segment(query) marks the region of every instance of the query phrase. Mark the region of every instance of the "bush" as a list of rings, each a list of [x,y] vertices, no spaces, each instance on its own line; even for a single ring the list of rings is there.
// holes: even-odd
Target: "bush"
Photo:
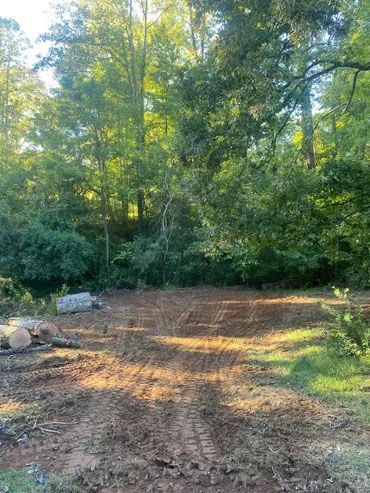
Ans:
[[[323,309],[334,318],[335,323],[333,327],[328,328],[329,341],[339,355],[360,356],[366,354],[370,351],[370,324],[364,319],[362,307],[349,298],[349,288],[342,290],[334,288],[334,295],[345,304],[345,310],[339,310],[327,305],[322,305]]]
[[[57,297],[66,295],[69,291],[69,289],[66,285],[62,285],[57,291],[50,294],[46,297],[36,297],[24,286],[10,278],[0,277],[0,318],[7,318],[13,316],[35,316],[47,313],[50,314],[56,314],[56,299]]]
[[[21,278],[27,281],[34,280],[53,280],[73,281],[78,280],[89,271],[93,251],[90,243],[83,237],[75,232],[67,232],[56,230],[47,229],[41,223],[34,223],[30,225],[22,233],[20,248],[20,262],[23,268]]]
[[[2,300],[8,298],[14,298],[17,294],[17,290],[14,281],[10,278],[8,278],[0,277],[0,299]]]
[[[30,292],[21,286],[20,286],[10,278],[0,277],[0,317],[6,317],[18,314],[22,314],[26,311],[34,307],[35,301]]]
[[[199,284],[230,285],[240,282],[240,278],[231,267],[231,261],[227,259],[206,257],[202,244],[195,241],[191,235],[176,229],[172,235],[170,248],[165,256],[164,238],[154,235],[150,237],[138,236],[132,241],[121,244],[113,260],[111,276],[115,287],[137,287],[174,285],[179,286],[190,286]]]

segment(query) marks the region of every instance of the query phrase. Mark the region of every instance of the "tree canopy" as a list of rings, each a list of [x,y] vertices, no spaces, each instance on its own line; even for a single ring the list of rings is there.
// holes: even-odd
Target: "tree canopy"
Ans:
[[[369,11],[364,0],[75,0],[55,6],[56,22],[42,37],[49,45],[48,54],[31,70],[24,57],[27,41],[16,21],[0,17],[0,275],[30,284],[63,283],[123,287],[169,284],[190,285],[198,283],[260,285],[277,282],[295,285],[341,282],[365,287],[370,285],[369,124]],[[37,72],[51,66],[58,86],[45,89]]]

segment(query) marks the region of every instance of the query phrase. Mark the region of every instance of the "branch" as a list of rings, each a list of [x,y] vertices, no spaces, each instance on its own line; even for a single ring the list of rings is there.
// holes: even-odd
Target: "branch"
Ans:
[[[172,5],[168,5],[170,6],[165,7],[152,22],[148,23],[148,29],[149,29],[157,23],[160,19],[164,13],[165,13],[172,8]]]
[[[361,72],[362,71],[358,69],[355,73],[352,84],[352,86],[350,94],[349,99],[345,108],[342,114],[344,114],[348,109],[352,101],[354,94],[356,86],[358,76]]]
[[[301,78],[301,80],[307,83],[315,79],[333,71],[340,68],[356,69],[357,72],[370,71],[370,63],[363,63],[345,61],[347,62],[330,61],[331,65],[328,67],[310,76]],[[311,64],[312,67],[320,63],[315,63],[314,65]]]
[[[347,103],[342,103],[338,105],[329,111],[320,118],[313,129],[313,133],[315,131],[323,120],[342,107],[345,106],[342,112],[341,111],[341,116],[345,114],[349,107],[353,99],[354,94],[356,86],[358,75],[362,72],[359,70],[357,70],[354,76],[350,93],[349,98]]]
[[[317,122],[313,129],[313,131],[314,133],[322,121],[332,114],[345,105],[345,103],[342,103],[333,108],[321,117]],[[344,112],[343,110],[343,112],[342,115]]]

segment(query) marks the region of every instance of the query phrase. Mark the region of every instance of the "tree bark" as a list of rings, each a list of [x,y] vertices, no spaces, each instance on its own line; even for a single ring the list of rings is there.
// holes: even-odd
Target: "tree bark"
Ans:
[[[26,317],[16,317],[8,320],[8,325],[15,327],[22,328],[28,330],[32,336],[36,338],[38,342],[43,343],[47,343],[51,341],[52,337],[57,336],[59,331],[58,327],[52,323]]]
[[[145,83],[147,59],[147,48],[148,26],[148,0],[143,1],[143,41],[141,59],[141,67],[138,85],[138,151],[139,155],[138,162],[138,192],[137,196],[138,216],[138,229],[140,233],[143,232],[144,226],[145,203],[144,188],[142,182],[144,178],[145,146],[146,135],[145,126]]]
[[[30,333],[27,329],[6,325],[0,325],[0,345],[4,348],[16,349],[28,347],[32,341]]]
[[[308,84],[304,89],[302,95],[301,104],[300,102],[301,110],[301,120],[303,139],[303,153],[306,163],[308,169],[312,169],[315,168],[314,138],[314,131],[312,109],[311,97],[310,92],[310,87]]]
[[[60,337],[53,337],[52,339],[52,343],[53,345],[58,347],[75,348],[81,348],[82,346],[80,342],[71,339]]]
[[[59,314],[62,314],[78,312],[88,311],[92,310],[94,298],[91,297],[90,293],[86,292],[82,293],[64,296],[56,299],[57,310]]]

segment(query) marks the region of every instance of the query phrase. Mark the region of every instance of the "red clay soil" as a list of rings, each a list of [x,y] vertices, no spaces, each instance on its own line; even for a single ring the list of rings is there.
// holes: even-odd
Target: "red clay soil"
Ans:
[[[17,433],[1,439],[0,468],[12,468],[35,464],[46,471],[77,475],[85,492],[168,492],[199,493],[303,491],[353,491],[349,486],[332,479],[326,465],[331,452],[340,444],[370,438],[366,429],[354,422],[345,427],[329,425],[338,411],[317,399],[278,384],[269,368],[249,365],[244,352],[252,338],[261,338],[284,327],[301,327],[313,325],[322,319],[317,297],[278,296],[233,289],[212,289],[200,288],[175,291],[123,292],[107,295],[104,300],[108,307],[100,311],[52,318],[67,336],[81,336],[83,350],[61,349],[2,358],[0,362],[1,393],[0,410],[15,415],[11,424]]]

